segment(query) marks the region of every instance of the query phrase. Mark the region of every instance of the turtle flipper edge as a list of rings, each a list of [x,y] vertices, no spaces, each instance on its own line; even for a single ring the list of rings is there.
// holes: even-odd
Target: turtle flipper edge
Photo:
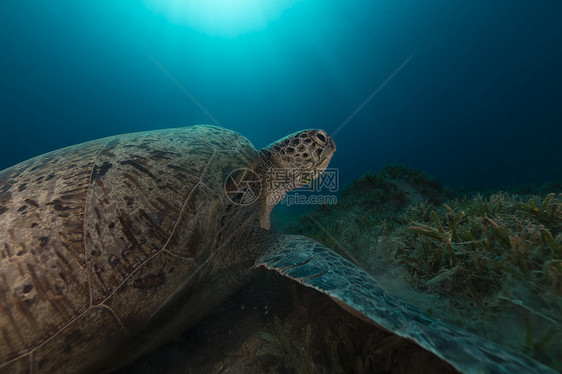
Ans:
[[[520,353],[510,350],[432,317],[404,301],[385,292],[375,279],[359,267],[317,242],[304,236],[292,235],[281,235],[270,233],[265,254],[255,264],[275,271],[304,285],[315,289],[326,294],[340,303],[351,308],[370,321],[402,337],[410,339],[425,349],[435,354],[463,373],[519,373],[523,372],[546,373],[557,373],[553,369]]]

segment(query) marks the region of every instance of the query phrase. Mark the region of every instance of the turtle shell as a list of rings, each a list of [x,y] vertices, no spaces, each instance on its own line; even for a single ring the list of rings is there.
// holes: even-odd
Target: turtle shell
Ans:
[[[233,204],[225,193],[225,180],[232,170],[243,168],[254,169],[259,158],[252,144],[238,133],[214,126],[195,126],[186,128],[162,130],[116,136],[69,147],[36,157],[0,172],[0,372],[70,372],[95,371],[112,367],[166,339],[192,324],[231,290],[237,269],[249,266],[244,227],[256,227],[259,214],[254,206]],[[232,252],[232,243],[237,243],[237,252]],[[126,348],[116,354],[117,347]]]

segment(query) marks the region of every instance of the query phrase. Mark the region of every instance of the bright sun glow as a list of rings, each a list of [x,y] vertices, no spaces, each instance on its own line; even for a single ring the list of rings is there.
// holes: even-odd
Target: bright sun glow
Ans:
[[[300,0],[145,0],[146,4],[152,11],[162,14],[171,22],[184,25],[206,34],[225,37],[234,37],[254,31],[264,29],[268,23],[280,17],[282,12]]]

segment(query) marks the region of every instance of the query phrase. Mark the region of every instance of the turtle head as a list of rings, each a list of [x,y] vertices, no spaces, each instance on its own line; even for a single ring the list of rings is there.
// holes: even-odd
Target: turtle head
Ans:
[[[260,150],[260,154],[265,163],[267,176],[265,188],[266,204],[264,215],[261,220],[261,226],[269,229],[269,216],[274,206],[284,197],[286,193],[294,189],[311,183],[314,179],[318,178],[327,167],[336,149],[335,143],[324,130],[316,129],[308,129],[291,134],[279,140]]]
[[[262,154],[269,162],[272,167],[284,169],[297,169],[305,171],[322,171],[327,167],[336,149],[334,141],[329,137],[325,131],[317,129],[310,129],[297,132],[289,135],[271,144],[267,147],[261,150]]]

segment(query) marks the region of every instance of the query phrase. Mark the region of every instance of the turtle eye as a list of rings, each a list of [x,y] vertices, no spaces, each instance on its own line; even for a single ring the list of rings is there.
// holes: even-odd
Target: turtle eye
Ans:
[[[311,134],[313,139],[318,143],[322,145],[324,145],[325,144],[327,139],[327,135],[324,131],[320,130],[317,131]]]

